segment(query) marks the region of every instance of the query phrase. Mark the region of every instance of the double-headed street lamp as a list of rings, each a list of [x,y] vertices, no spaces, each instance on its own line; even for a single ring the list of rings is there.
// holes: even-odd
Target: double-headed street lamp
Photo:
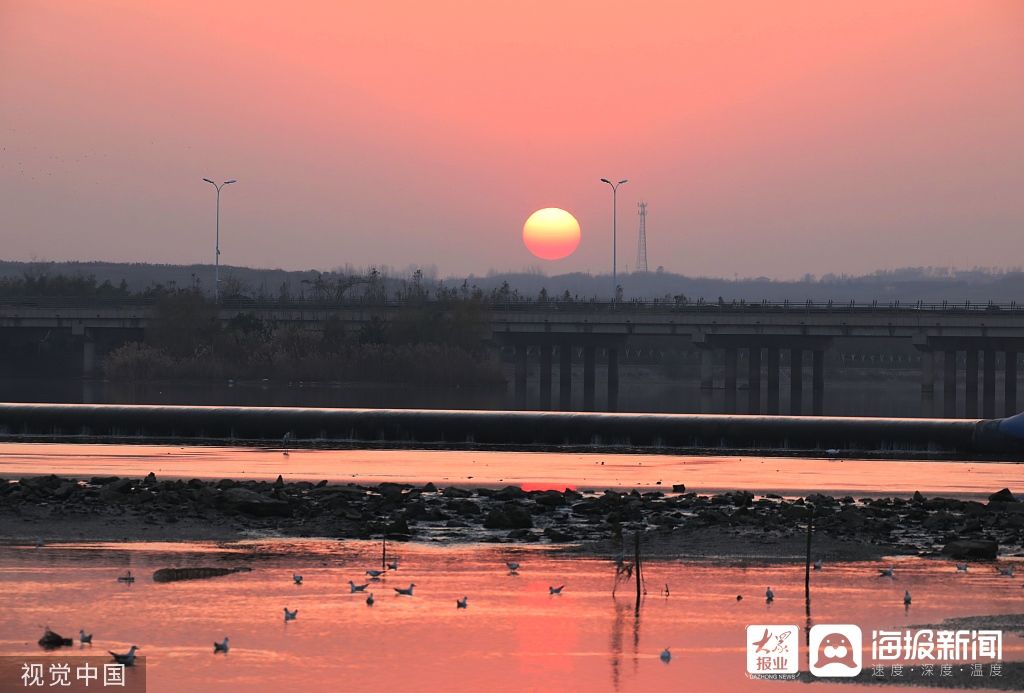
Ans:
[[[618,283],[617,285],[617,190],[619,186],[628,182],[628,179],[621,180],[616,183],[612,183],[609,179],[603,178],[600,181],[607,184],[612,188],[613,194],[613,261],[612,265],[613,275],[613,284],[612,301],[616,299]]]
[[[219,218],[220,196],[221,190],[224,186],[238,182],[234,179],[225,181],[219,185],[209,178],[203,178],[204,181],[209,183],[216,188],[216,227],[215,250],[215,280],[214,284],[215,302],[219,302],[219,258],[220,254],[219,243]]]

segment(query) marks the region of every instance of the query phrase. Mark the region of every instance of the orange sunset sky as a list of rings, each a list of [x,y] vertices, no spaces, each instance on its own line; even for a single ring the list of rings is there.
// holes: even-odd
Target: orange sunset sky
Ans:
[[[914,265],[1018,266],[1024,231],[1024,3],[1017,0],[654,2],[537,1],[281,2],[126,0],[0,0],[0,259],[86,259],[188,263],[213,261],[213,191],[201,177],[240,180],[222,195],[222,262],[287,268],[434,265],[444,274],[541,267],[549,273],[610,267],[610,191],[598,178],[630,178],[619,192],[619,270],[635,263],[637,200],[647,200],[650,265],[690,274],[790,277]],[[522,224],[532,211],[563,206],[580,220],[583,241],[574,255],[551,263],[533,258],[522,244]]]

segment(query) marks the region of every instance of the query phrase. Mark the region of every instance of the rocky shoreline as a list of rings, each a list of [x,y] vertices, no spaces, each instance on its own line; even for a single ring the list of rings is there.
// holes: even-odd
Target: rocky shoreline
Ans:
[[[594,553],[613,553],[625,534],[643,530],[646,551],[655,556],[749,557],[765,560],[792,560],[804,555],[807,519],[814,508],[814,554],[833,560],[855,560],[895,554],[945,555],[957,559],[986,559],[1022,553],[1024,542],[1024,505],[1007,488],[992,494],[987,502],[942,498],[860,498],[817,495],[793,499],[740,491],[704,496],[677,485],[670,491],[565,490],[525,491],[519,487],[483,488],[387,483],[371,486],[322,482],[161,480],[151,474],[144,478],[95,477],[80,480],[54,476],[29,477],[0,484],[0,542],[25,544],[46,541],[227,540],[267,536],[369,539],[550,543]]]

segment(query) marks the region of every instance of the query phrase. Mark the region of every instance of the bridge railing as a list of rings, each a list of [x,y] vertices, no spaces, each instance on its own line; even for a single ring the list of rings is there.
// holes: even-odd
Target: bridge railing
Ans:
[[[953,301],[930,302],[920,301],[778,301],[637,299],[615,302],[604,300],[544,300],[517,298],[502,299],[486,299],[474,301],[483,308],[495,312],[521,312],[663,313],[669,312],[690,313],[698,312],[727,313],[897,313],[940,312],[944,313],[1017,312],[1024,310],[1024,304],[1015,302]],[[41,310],[58,314],[62,311],[115,310],[147,310],[159,304],[160,298],[147,296],[116,297],[50,296],[0,297],[0,315],[21,310]],[[231,297],[220,300],[221,309],[244,312],[259,311],[389,310],[422,305],[425,301],[349,299],[340,302],[314,298],[265,299],[242,297]],[[426,301],[432,305],[457,305],[461,299],[447,299],[440,301]]]

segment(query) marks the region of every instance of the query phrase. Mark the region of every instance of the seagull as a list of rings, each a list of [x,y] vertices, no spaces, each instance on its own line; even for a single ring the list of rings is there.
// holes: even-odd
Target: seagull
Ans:
[[[956,567],[957,572],[967,572],[968,570],[968,564],[966,563],[958,563],[957,562]]]
[[[86,634],[84,629],[80,629],[80,640],[81,644],[92,644],[92,634]]]
[[[891,567],[878,569],[880,577],[894,577],[894,567],[890,566]]]
[[[391,570],[397,570],[398,568],[399,562],[398,558],[393,560],[387,563],[387,568]]]
[[[742,601],[743,598],[742,595],[737,595],[736,600],[738,602]]]
[[[516,573],[521,565],[517,562],[506,562],[506,565],[511,573]]]
[[[549,586],[549,595],[560,595],[565,586],[564,584],[558,587],[553,587]]]
[[[765,652],[769,652],[764,646],[768,641],[771,637],[770,630],[766,628],[764,634],[760,640],[752,643],[756,648],[754,653]]]
[[[136,655],[136,651],[141,648],[135,645],[132,645],[128,653],[122,654],[115,653],[111,651],[108,651],[117,663],[127,666],[133,666]]]
[[[998,569],[1000,576],[1013,577],[1014,575],[1014,568],[1012,565],[1007,567],[999,567]]]
[[[226,635],[224,639],[221,643],[214,642],[214,653],[222,652],[226,654],[229,650],[229,639]]]
[[[302,576],[297,574],[293,574],[293,580],[296,585],[301,585],[303,580]]]
[[[909,590],[905,590],[905,594],[903,600],[905,606],[908,607],[912,604],[911,603],[912,599]]]
[[[356,585],[351,579],[348,584],[350,585],[350,593],[365,592],[367,587],[369,586],[369,582],[361,585]]]
[[[413,596],[413,589],[415,586],[414,582],[409,584],[411,585],[407,588],[393,588],[398,595],[402,595]]]
[[[293,620],[297,619],[298,609],[290,611],[284,606],[284,620],[286,623]]]
[[[287,431],[282,438],[282,443],[283,445],[287,445],[291,442],[292,435],[291,431]]]
[[[671,658],[671,654],[669,648],[666,647],[663,651],[660,656],[661,661],[666,663],[670,662]]]
[[[823,565],[823,561],[819,558],[814,562],[813,566],[814,570],[821,570]]]
[[[130,569],[124,575],[118,576],[117,581],[127,583],[132,583],[135,581],[135,577],[131,573]]]
[[[457,609],[466,609],[467,607],[467,603],[468,597],[464,596],[461,600],[457,600]]]
[[[373,593],[369,593],[366,599],[366,604],[369,606],[373,606],[374,602],[374,598]]]
[[[773,602],[775,596],[773,591],[770,586],[767,589],[765,594],[766,598],[766,602],[769,603]]]
[[[383,575],[385,571],[375,570],[368,570],[364,573],[372,578],[376,579]]]

